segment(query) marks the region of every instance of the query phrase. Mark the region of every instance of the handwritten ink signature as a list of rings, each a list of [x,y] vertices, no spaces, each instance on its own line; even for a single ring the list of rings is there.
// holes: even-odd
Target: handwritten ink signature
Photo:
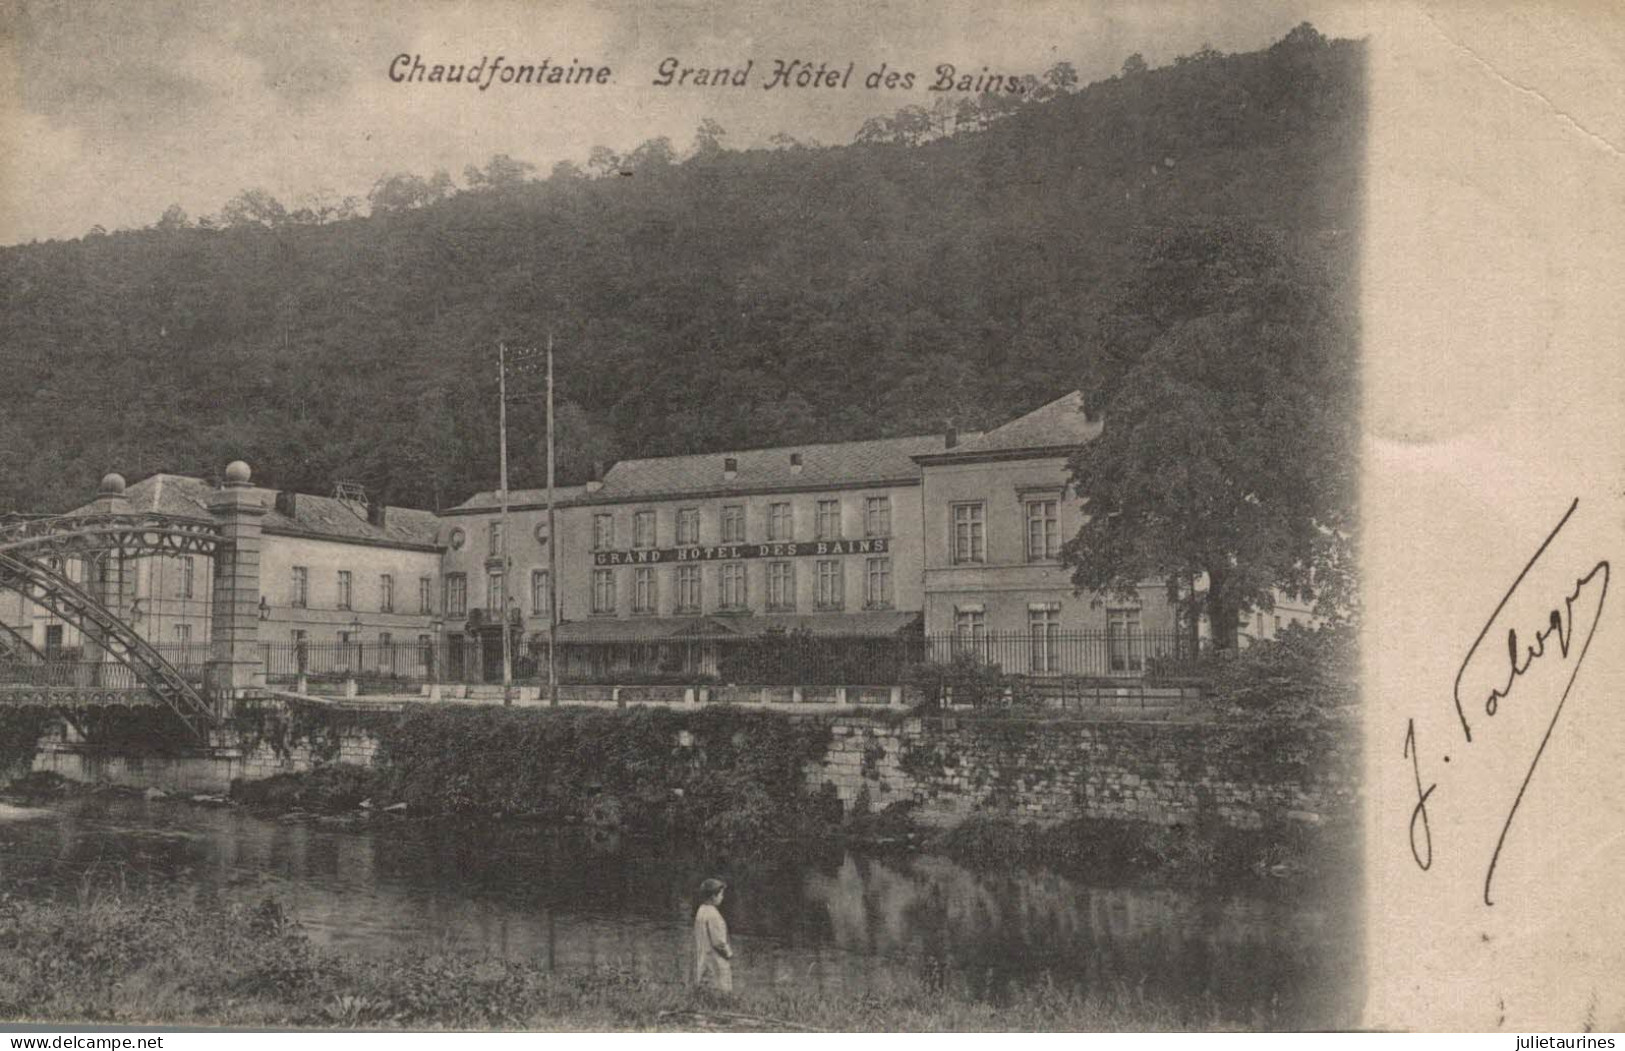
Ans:
[[[1405,756],[1412,759],[1418,801],[1412,811],[1409,830],[1411,852],[1420,870],[1426,871],[1431,868],[1433,855],[1431,833],[1426,807],[1429,798],[1438,786],[1436,782],[1423,789],[1420,768],[1420,760],[1416,749],[1414,719],[1408,720],[1405,744]],[[1418,823],[1421,830],[1421,846],[1418,845]]]
[[[1493,906],[1492,891],[1495,872],[1516,814],[1559,720],[1602,615],[1611,574],[1609,561],[1599,560],[1582,575],[1573,578],[1574,586],[1559,605],[1547,609],[1543,627],[1532,632],[1532,642],[1520,644],[1518,625],[1501,623],[1502,614],[1577,510],[1580,500],[1575,499],[1503,596],[1464,658],[1453,685],[1453,701],[1465,740],[1470,747],[1475,741],[1464,697],[1464,682],[1482,680],[1485,672],[1495,677],[1493,649],[1480,649],[1496,629],[1504,628],[1506,643],[1504,675],[1492,688],[1471,698],[1481,701],[1485,717],[1493,719],[1535,662],[1548,655],[1547,642],[1555,635],[1559,659],[1567,662],[1574,643],[1583,629],[1583,640],[1516,795],[1506,815],[1484,877],[1483,901]],[[1417,796],[1409,828],[1413,859],[1424,872],[1432,867],[1433,853],[1427,805],[1438,783],[1423,787],[1413,719],[1406,726],[1405,757],[1412,760]],[[1575,605],[1595,585],[1596,606],[1587,625],[1577,626]],[[1418,847],[1418,823],[1422,832]]]

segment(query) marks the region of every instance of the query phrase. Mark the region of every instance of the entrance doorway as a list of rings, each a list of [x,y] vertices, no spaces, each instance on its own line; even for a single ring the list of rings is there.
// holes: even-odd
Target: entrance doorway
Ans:
[[[463,681],[465,673],[464,650],[465,637],[459,633],[452,633],[447,635],[447,644],[445,681],[455,683]]]
[[[501,630],[499,626],[496,630],[481,633],[481,650],[483,677],[484,682],[501,682],[503,671],[503,646]]]

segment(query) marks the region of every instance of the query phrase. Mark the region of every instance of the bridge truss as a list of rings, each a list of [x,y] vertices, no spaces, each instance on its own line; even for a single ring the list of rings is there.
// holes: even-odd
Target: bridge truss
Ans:
[[[227,547],[215,524],[206,520],[150,513],[97,513],[89,515],[0,518],[0,586],[18,593],[93,639],[132,672],[146,690],[176,715],[201,739],[207,739],[207,727],[217,720],[214,708],[162,654],[99,598],[66,576],[59,567],[74,557],[91,563],[112,558],[127,559],[193,554],[215,557]],[[31,663],[43,658],[27,640],[10,628],[0,625],[0,648],[17,654],[13,659]]]

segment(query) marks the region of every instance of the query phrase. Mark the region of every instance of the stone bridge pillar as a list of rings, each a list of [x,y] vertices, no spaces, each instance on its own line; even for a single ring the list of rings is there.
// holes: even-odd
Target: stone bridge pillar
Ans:
[[[125,574],[134,570],[117,552],[107,552],[98,557],[85,559],[82,565],[84,590],[122,620],[129,621],[131,589],[126,583]],[[87,508],[87,513],[126,513],[129,509],[125,479],[117,473],[109,473],[102,479],[97,497]],[[114,663],[118,659],[107,649],[105,633],[87,624],[82,637],[83,660]]]
[[[250,485],[251,469],[240,460],[227,466],[223,487],[210,496],[208,507],[220,528],[222,544],[215,561],[212,596],[211,653],[205,684],[217,700],[237,696],[244,688],[263,684],[263,662],[258,639],[262,518],[269,510],[262,498]]]

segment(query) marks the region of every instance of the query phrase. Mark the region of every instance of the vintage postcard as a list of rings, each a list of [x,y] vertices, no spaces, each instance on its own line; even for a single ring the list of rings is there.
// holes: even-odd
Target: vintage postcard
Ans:
[[[268,2],[0,0],[0,1028],[81,1024],[318,1030],[823,1031],[1452,1030],[1588,1034],[1624,1028],[1625,630],[1611,573],[1624,539],[1625,20],[1600,5],[1519,9],[1409,3],[838,3]]]

